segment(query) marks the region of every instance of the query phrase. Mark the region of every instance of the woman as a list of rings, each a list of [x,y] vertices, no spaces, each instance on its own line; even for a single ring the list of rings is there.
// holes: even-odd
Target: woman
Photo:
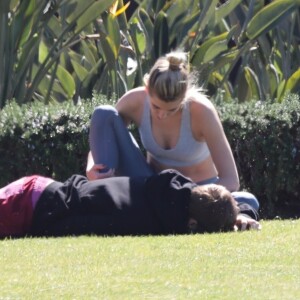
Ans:
[[[242,199],[252,205],[256,210],[260,206],[255,196],[246,192],[236,192],[239,188],[239,180],[234,158],[217,112],[210,100],[192,85],[185,53],[173,52],[158,59],[145,79],[145,86],[136,88],[123,95],[117,103],[116,108],[109,106],[101,106],[95,109],[91,120],[90,137],[90,146],[91,152],[88,157],[87,176],[90,180],[113,176],[113,174],[130,176],[141,175],[149,175],[166,169],[174,168],[200,185],[210,183],[216,183],[224,186],[231,192],[238,202]],[[145,161],[135,142],[125,127],[133,123],[138,127],[142,143],[147,152],[147,164]]]

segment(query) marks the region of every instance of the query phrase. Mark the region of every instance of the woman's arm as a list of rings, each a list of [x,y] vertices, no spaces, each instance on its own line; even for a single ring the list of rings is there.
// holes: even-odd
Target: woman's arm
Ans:
[[[218,173],[219,179],[220,177],[218,184],[225,186],[230,191],[235,191],[239,189],[239,180],[236,166],[232,152],[216,109],[210,101],[204,97],[199,101],[191,101],[192,125],[193,131],[197,140],[205,140],[209,148],[213,161]]]

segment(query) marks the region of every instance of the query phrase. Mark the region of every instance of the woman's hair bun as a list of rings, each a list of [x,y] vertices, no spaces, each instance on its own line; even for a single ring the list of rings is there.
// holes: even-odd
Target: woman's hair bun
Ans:
[[[167,53],[166,57],[169,63],[169,68],[174,71],[179,70],[182,68],[180,67],[185,67],[186,61],[187,61],[187,57],[186,53],[180,52],[172,52],[168,54]]]

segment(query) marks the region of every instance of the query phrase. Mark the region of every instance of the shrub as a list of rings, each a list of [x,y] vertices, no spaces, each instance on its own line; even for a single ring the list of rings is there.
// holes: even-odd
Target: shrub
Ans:
[[[30,174],[39,174],[53,177],[58,180],[63,180],[74,173],[84,174],[87,155],[89,147],[88,144],[88,130],[90,117],[94,107],[104,99],[100,97],[96,97],[93,101],[87,101],[83,104],[75,105],[69,102],[65,102],[61,104],[51,104],[47,106],[40,103],[33,103],[19,106],[14,102],[8,104],[0,113],[0,140],[2,146],[0,150],[0,185],[3,185],[22,176]]]
[[[300,100],[298,95],[289,95],[282,104],[265,102],[253,102],[236,105],[237,104],[223,104],[219,109],[225,130],[234,154],[240,176],[242,187],[252,192],[258,196],[266,215],[274,215],[275,206],[287,204],[291,205],[296,203],[300,204],[299,199],[300,173]]]

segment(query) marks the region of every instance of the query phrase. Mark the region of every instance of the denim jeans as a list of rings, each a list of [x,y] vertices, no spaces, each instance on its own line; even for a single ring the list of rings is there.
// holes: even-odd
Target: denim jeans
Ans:
[[[155,174],[147,162],[137,143],[126,127],[122,119],[114,107],[108,105],[104,105],[98,107],[95,109],[91,119],[90,133],[89,135],[90,149],[92,153],[95,164],[104,164],[108,169],[113,168],[118,176],[127,176],[131,177],[136,176],[150,176]]]

